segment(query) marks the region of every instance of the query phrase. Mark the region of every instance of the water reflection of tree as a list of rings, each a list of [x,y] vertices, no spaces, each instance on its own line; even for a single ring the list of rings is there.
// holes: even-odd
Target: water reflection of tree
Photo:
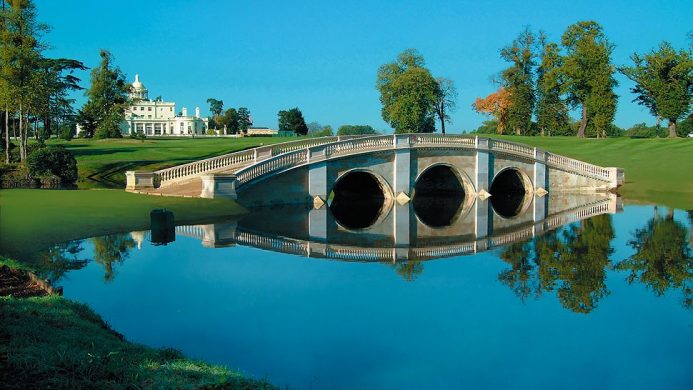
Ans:
[[[77,270],[82,268],[87,264],[87,260],[78,258],[78,254],[83,251],[82,240],[56,244],[47,250],[42,252],[37,256],[36,269],[39,275],[51,283],[54,283],[61,279],[66,273],[72,270]]]
[[[540,293],[539,285],[533,272],[536,267],[532,264],[531,247],[531,241],[511,244],[505,247],[500,255],[501,259],[511,265],[510,269],[501,272],[498,277],[499,281],[510,288],[523,302],[529,297],[533,295],[538,296]]]
[[[644,284],[658,296],[663,296],[668,289],[680,289],[683,293],[683,305],[688,308],[693,307],[693,287],[691,283],[693,276],[693,260],[687,239],[688,231],[684,224],[675,220],[672,208],[665,218],[655,212],[655,216],[642,228],[635,231],[629,245],[637,252],[616,266],[617,269],[630,271],[628,278],[629,283],[636,281]],[[693,218],[692,213],[688,216]]]
[[[414,281],[423,271],[424,267],[422,261],[418,260],[410,260],[408,261],[398,262],[395,267],[397,274],[401,276],[405,281],[410,282]]]
[[[560,232],[551,231],[533,241],[534,252],[532,254],[530,242],[506,246],[500,255],[502,259],[512,265],[512,269],[501,272],[498,278],[524,300],[532,294],[538,295],[543,291],[556,291],[562,306],[572,311],[580,313],[588,313],[597,307],[599,300],[608,294],[605,282],[606,268],[609,264],[609,256],[613,251],[609,242],[615,237],[610,215],[600,215],[569,226]]]
[[[122,262],[129,257],[129,251],[137,245],[129,234],[112,234],[106,236],[91,238],[94,248],[94,260],[105,268],[104,280],[108,281],[112,281],[115,275],[114,268],[114,264]]]

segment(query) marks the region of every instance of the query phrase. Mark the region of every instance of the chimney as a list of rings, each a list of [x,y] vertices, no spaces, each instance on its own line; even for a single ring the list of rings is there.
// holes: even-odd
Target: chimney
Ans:
[[[200,117],[200,109],[201,108],[197,107],[195,109],[195,117],[198,118]]]
[[[187,116],[187,109],[188,108],[184,107],[182,109],[182,116],[185,117]]]

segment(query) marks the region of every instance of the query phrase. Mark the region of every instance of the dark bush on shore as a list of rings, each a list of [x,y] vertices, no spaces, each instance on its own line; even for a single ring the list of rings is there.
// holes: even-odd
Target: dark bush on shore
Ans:
[[[58,177],[63,185],[70,185],[75,183],[78,177],[77,168],[77,163],[72,153],[63,147],[59,146],[57,147],[48,147],[39,149],[32,152],[27,158],[26,162],[30,175],[35,178],[46,178],[52,176]]]

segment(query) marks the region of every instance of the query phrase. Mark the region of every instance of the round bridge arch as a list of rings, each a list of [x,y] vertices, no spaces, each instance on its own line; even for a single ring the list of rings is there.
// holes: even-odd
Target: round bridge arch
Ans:
[[[338,224],[348,229],[354,230],[368,228],[386,216],[393,199],[392,191],[386,181],[379,175],[368,170],[360,169],[354,169],[343,173],[336,180],[328,199],[329,208]]]
[[[491,183],[489,190],[491,204],[496,214],[504,218],[513,218],[523,213],[529,205],[533,190],[533,186],[531,180],[521,169],[514,167],[508,167],[496,173]]]
[[[443,163],[436,163],[421,171],[415,181],[412,203],[417,218],[424,224],[430,227],[436,228],[450,226],[461,216],[466,205],[470,204],[469,200],[473,200],[474,188],[469,178],[452,165]]]

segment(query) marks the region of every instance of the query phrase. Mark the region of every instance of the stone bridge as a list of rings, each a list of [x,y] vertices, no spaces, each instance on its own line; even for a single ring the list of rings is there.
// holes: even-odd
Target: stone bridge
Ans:
[[[314,138],[260,147],[207,159],[154,172],[126,172],[128,191],[161,195],[235,199],[245,206],[310,203],[318,207],[340,200],[363,200],[364,196],[382,198],[385,203],[392,202],[406,203],[416,196],[462,194],[468,203],[475,199],[504,198],[510,195],[525,199],[550,193],[608,192],[623,184],[623,170],[618,168],[604,168],[521,144],[496,139],[470,136],[429,134],[396,134],[371,136]]]

